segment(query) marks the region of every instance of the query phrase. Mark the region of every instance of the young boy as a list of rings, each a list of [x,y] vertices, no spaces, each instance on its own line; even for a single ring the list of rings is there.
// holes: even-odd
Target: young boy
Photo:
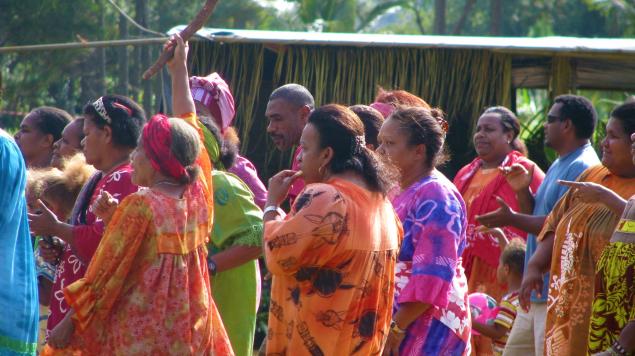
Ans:
[[[497,274],[498,281],[507,284],[508,288],[507,294],[503,297],[498,306],[496,316],[492,324],[489,323],[485,324],[477,321],[473,321],[472,328],[481,334],[492,339],[493,344],[494,355],[502,355],[510,331],[517,313],[519,307],[518,293],[522,280],[524,267],[525,247],[523,242],[515,239],[511,241],[505,246],[500,258]]]

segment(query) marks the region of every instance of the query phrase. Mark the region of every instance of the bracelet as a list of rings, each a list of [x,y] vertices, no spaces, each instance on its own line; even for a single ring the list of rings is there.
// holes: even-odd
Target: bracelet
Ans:
[[[271,205],[264,208],[263,215],[267,214],[269,212],[274,212],[283,217],[284,213],[277,205]]]
[[[396,322],[397,321],[392,320],[390,326],[390,330],[396,334],[401,335],[405,334],[406,333],[406,329],[404,329],[400,328]]]
[[[626,355],[628,354],[621,344],[620,344],[618,340],[617,340],[612,344],[611,349],[614,351],[619,355]]]

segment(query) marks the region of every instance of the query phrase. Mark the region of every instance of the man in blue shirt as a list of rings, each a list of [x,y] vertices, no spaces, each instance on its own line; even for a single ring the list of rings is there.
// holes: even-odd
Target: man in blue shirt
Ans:
[[[558,154],[558,158],[552,164],[535,196],[533,214],[529,215],[513,211],[503,202],[499,200],[501,207],[497,210],[477,218],[480,223],[487,227],[514,226],[528,232],[525,262],[525,270],[531,256],[535,253],[537,246],[536,237],[540,232],[547,216],[569,187],[558,184],[558,180],[574,181],[585,169],[601,163],[590,142],[597,120],[597,114],[591,102],[584,97],[572,95],[563,95],[555,98],[544,125],[545,137],[545,145],[555,150]],[[530,294],[531,289],[520,287],[520,301],[523,310],[519,310],[506,344],[504,355],[543,355],[543,350],[546,316],[546,305],[550,276],[546,273],[542,292]],[[528,190],[531,176],[523,167],[514,167],[513,171],[507,174],[507,179],[525,182]]]

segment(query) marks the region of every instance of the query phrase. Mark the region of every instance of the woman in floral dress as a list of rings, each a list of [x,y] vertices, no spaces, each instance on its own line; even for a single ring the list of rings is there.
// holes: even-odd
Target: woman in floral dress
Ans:
[[[435,168],[445,160],[444,140],[447,123],[438,109],[407,108],[396,110],[383,125],[379,134],[379,152],[387,154],[401,171],[400,190],[392,202],[403,224],[404,237],[397,264],[394,313],[392,325],[383,355],[469,355],[471,324],[467,298],[467,283],[460,257],[465,246],[467,217],[464,201],[455,186]]]

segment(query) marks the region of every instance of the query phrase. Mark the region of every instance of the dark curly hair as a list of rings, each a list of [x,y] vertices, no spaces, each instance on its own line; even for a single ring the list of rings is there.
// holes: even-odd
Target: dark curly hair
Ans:
[[[635,131],[635,102],[631,101],[628,101],[614,108],[610,115],[611,117],[616,119],[620,121],[623,127],[626,134],[630,137]]]
[[[53,107],[44,106],[33,109],[30,113],[34,119],[34,124],[39,131],[44,134],[50,134],[53,138],[53,142],[58,141],[61,137],[62,132],[65,126],[71,122],[73,118],[69,113],[61,109]]]
[[[523,275],[525,258],[526,247],[523,241],[519,239],[514,239],[510,241],[501,254],[500,261],[501,264],[509,266],[510,270],[517,274],[521,276]]]
[[[130,98],[119,95],[106,95],[101,98],[105,109],[112,122],[108,123],[96,110],[92,103],[87,104],[83,110],[85,118],[91,118],[98,127],[102,128],[108,125],[112,131],[113,142],[116,146],[128,148],[136,148],[138,143],[141,132],[146,121],[146,114],[142,107]]]
[[[364,125],[356,114],[346,107],[335,104],[329,104],[318,108],[311,113],[308,119],[308,124],[313,126],[319,133],[320,148],[330,147],[334,152],[333,157],[329,164],[329,170],[335,174],[350,171],[360,174],[368,185],[371,191],[379,192],[385,195],[397,180],[396,170],[381,157],[362,145],[359,138],[364,136]]]
[[[372,144],[376,149],[378,146],[378,142],[377,137],[380,129],[384,121],[383,115],[377,110],[372,107],[365,105],[355,105],[348,107],[362,120],[364,127],[365,135],[365,139],[367,144]]]
[[[560,111],[561,120],[567,119],[571,120],[576,132],[576,136],[581,139],[589,139],[593,135],[597,122],[597,113],[590,100],[582,96],[572,95],[559,95],[554,100],[554,104],[558,103],[562,104]]]

